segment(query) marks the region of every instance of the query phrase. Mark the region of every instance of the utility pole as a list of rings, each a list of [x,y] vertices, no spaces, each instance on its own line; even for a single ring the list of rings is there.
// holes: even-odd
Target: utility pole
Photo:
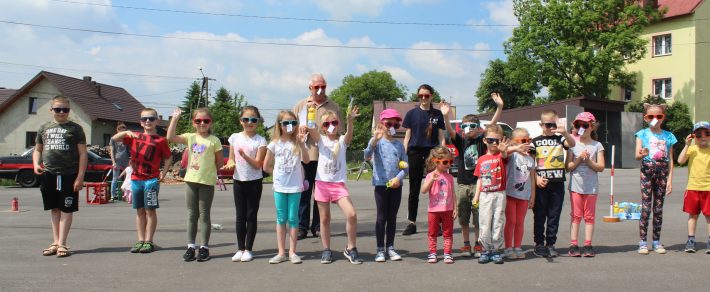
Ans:
[[[210,78],[204,75],[204,73],[202,67],[199,67],[199,69],[203,77],[202,76],[202,81],[200,97],[197,102],[197,107],[199,108],[202,103],[204,102],[204,107],[208,107],[209,105],[209,81],[216,81],[216,79]]]

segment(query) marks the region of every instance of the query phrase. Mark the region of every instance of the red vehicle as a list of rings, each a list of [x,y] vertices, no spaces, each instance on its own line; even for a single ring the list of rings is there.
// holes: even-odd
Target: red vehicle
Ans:
[[[33,170],[32,153],[35,148],[31,148],[24,151],[21,155],[0,157],[0,178],[13,179],[22,187],[35,187],[40,185],[40,178],[35,174]],[[88,163],[85,178],[85,182],[101,182],[108,174],[112,167],[112,163],[110,159],[101,157],[88,149]]]
[[[180,171],[179,176],[184,178],[188,161],[188,149],[186,148],[182,156],[180,166],[181,167]],[[222,179],[231,179],[233,176],[234,170],[218,170],[218,177]],[[222,145],[222,151],[224,158],[223,164],[226,164],[229,158],[229,145]]]

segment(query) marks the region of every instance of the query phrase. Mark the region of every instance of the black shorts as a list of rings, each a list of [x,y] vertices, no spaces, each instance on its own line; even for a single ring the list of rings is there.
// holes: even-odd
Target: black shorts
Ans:
[[[41,177],[41,184],[40,188],[42,195],[44,210],[58,209],[65,213],[72,213],[78,211],[78,192],[74,192],[73,187],[77,174],[61,175],[57,175],[46,172],[44,172]]]

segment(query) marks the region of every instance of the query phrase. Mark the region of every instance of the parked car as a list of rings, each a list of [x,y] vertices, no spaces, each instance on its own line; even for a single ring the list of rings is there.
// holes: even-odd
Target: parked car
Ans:
[[[445,131],[445,135],[447,143],[446,147],[447,146],[451,151],[454,155],[455,159],[459,154],[456,148],[451,141],[448,131]],[[512,136],[513,128],[509,125],[505,123],[499,122],[497,124],[501,126],[504,132],[505,136],[510,138]],[[452,126],[458,133],[462,132],[460,127],[462,120],[454,120],[450,122]],[[458,166],[455,162],[450,169],[450,173],[453,175],[458,175]],[[487,120],[481,120],[481,127],[484,127],[491,122]]]
[[[181,159],[180,166],[179,176],[184,178],[188,161],[188,148],[184,149]],[[234,170],[218,170],[218,177],[222,179],[231,179],[233,176]],[[229,145],[222,145],[222,151],[224,159],[223,163],[226,164],[229,158]]]
[[[33,147],[20,154],[22,155],[0,157],[0,178],[11,179],[15,180],[21,187],[35,187],[40,185],[40,178],[34,173],[33,169],[32,154],[34,150]],[[90,182],[101,182],[108,176],[113,164],[110,159],[104,158],[89,150],[88,152],[88,163],[85,175],[85,181]]]

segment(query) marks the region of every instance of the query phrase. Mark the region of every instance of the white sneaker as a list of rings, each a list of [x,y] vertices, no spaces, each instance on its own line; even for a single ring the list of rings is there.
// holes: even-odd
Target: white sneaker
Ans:
[[[238,250],[231,259],[233,263],[234,262],[240,262],[242,258],[243,252],[244,251]]]
[[[506,248],[504,252],[507,259],[516,259],[517,257],[514,252],[512,248]]]
[[[246,250],[245,250],[242,255],[241,258],[241,262],[247,262],[252,261],[253,257],[252,253],[250,251]]]
[[[525,259],[526,257],[525,252],[521,249],[523,248],[515,248],[514,251],[515,255],[517,259]]]
[[[279,255],[277,255],[273,257],[269,260],[270,265],[271,264],[279,264],[279,263],[287,261],[289,259],[285,256]]]
[[[289,258],[290,262],[294,264],[301,264],[302,262],[302,260],[300,256],[296,254],[292,254],[294,255],[290,255]]]
[[[402,260],[402,257],[395,251],[393,247],[389,247],[391,248],[388,248],[387,253],[390,259],[390,260],[394,261],[398,261]]]

